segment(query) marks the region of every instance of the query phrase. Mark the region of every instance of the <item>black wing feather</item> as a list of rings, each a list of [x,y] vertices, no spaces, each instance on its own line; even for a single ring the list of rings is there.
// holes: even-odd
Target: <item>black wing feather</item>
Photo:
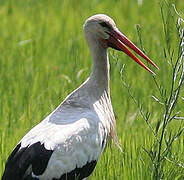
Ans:
[[[93,171],[97,163],[97,162],[98,161],[94,160],[90,162],[85,163],[87,164],[85,165],[84,166],[80,168],[76,167],[75,169],[68,173],[62,175],[59,179],[53,178],[53,180],[82,180],[90,175]]]
[[[36,143],[31,145],[27,147],[21,148],[21,144],[19,143],[13,151],[9,157],[6,164],[4,173],[2,177],[2,180],[28,180],[35,179],[37,178],[32,178],[31,173],[33,172],[35,176],[36,175],[41,175],[45,170],[47,166],[49,160],[53,152],[53,150],[49,150],[45,149],[44,144],[42,144],[39,142]],[[27,169],[31,166],[32,168],[32,172],[30,172],[30,174],[26,174]]]

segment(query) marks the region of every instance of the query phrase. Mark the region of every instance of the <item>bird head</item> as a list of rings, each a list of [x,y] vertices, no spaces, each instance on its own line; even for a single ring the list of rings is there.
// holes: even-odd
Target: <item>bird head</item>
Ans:
[[[84,33],[86,38],[89,45],[95,41],[98,41],[101,45],[102,47],[106,49],[110,47],[117,50],[122,51],[125,53],[140,65],[148,71],[153,74],[156,74],[151,70],[138,59],[128,48],[132,49],[135,52],[142,57],[156,68],[159,69],[154,62],[153,62],[137,47],[122,33],[120,32],[116,26],[114,21],[109,16],[102,14],[96,14],[98,15],[94,15],[87,19],[84,25]]]

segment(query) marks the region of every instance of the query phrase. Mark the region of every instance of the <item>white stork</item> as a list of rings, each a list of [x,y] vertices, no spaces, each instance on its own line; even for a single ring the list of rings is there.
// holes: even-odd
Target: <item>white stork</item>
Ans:
[[[6,164],[2,180],[81,180],[86,178],[92,173],[101,154],[105,149],[108,138],[112,138],[118,145],[116,130],[116,123],[110,98],[109,69],[109,61],[107,51],[108,47],[123,51],[140,65],[150,72],[154,74],[151,70],[144,65],[125,45],[126,45],[145,59],[156,68],[158,68],[152,61],[131,42],[117,29],[113,20],[106,15],[98,14],[87,19],[84,25],[84,34],[86,39],[92,56],[93,64],[93,69],[89,78],[78,88],[68,95],[64,101],[50,114],[46,118],[33,128],[22,138],[9,157]]]

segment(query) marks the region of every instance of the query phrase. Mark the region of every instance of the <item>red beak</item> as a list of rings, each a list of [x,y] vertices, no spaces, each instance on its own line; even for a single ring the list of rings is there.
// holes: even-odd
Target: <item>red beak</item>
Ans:
[[[138,54],[150,63],[156,68],[159,69],[154,62],[153,62],[138,48],[124,35],[117,29],[110,33],[109,32],[110,37],[107,41],[109,42],[107,43],[111,45],[110,46],[116,49],[123,51],[125,53],[140,65],[148,71],[154,75],[155,75],[155,73],[147,67],[125,46],[127,46],[132,49],[132,50]]]

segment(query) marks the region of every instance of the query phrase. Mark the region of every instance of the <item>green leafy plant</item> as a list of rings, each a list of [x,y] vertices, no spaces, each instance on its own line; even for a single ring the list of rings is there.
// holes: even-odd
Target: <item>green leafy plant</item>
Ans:
[[[132,94],[131,86],[127,83],[126,76],[124,72],[124,65],[121,71],[123,85],[127,88],[129,96],[131,97],[137,106],[140,113],[147,125],[151,131],[154,138],[152,145],[148,148],[143,147],[144,152],[149,156],[151,164],[150,172],[153,180],[158,180],[167,178],[167,174],[164,170],[164,167],[167,162],[171,163],[183,169],[184,167],[180,161],[173,155],[172,147],[175,141],[180,138],[184,130],[183,123],[184,118],[182,115],[183,107],[178,107],[178,101],[183,100],[181,93],[182,87],[184,83],[184,21],[177,11],[174,5],[171,6],[165,2],[161,6],[161,15],[163,22],[163,27],[165,38],[165,44],[164,53],[166,61],[169,67],[168,75],[170,79],[168,82],[171,84],[168,86],[164,86],[160,81],[159,76],[153,76],[153,80],[156,88],[156,95],[152,95],[153,100],[155,101],[160,108],[160,117],[159,115],[153,124],[150,119],[152,112],[148,111],[145,112],[142,104],[135,98],[133,92]],[[171,30],[169,26],[174,20],[177,15],[176,31],[177,33],[178,47],[173,47],[172,44]],[[137,24],[137,30],[139,38],[139,41],[142,47],[142,50],[145,51],[142,41],[141,34],[141,27]],[[178,127],[178,125],[173,129],[174,125],[170,125],[176,121],[181,121]],[[169,178],[172,179],[171,174]]]

